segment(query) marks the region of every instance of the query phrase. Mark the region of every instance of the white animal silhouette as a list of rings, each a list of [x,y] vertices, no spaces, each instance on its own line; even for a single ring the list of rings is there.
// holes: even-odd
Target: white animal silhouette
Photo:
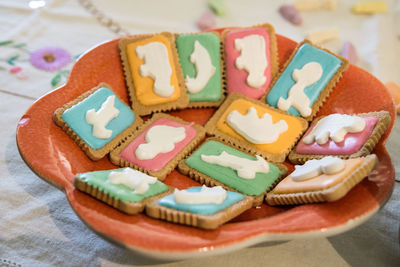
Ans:
[[[141,194],[145,194],[149,188],[149,184],[153,184],[157,182],[157,178],[148,175],[139,171],[134,170],[130,168],[126,168],[121,172],[116,172],[114,171],[110,173],[108,177],[109,181],[109,183],[114,184],[122,184],[128,187],[133,190],[134,190],[134,193]]]
[[[207,203],[221,204],[225,200],[226,196],[226,190],[220,186],[210,187],[203,185],[200,192],[190,192],[183,190],[175,189],[174,194],[174,200],[176,203],[187,204],[209,204]]]
[[[300,181],[309,179],[318,176],[322,174],[334,174],[343,170],[345,166],[345,161],[337,157],[328,156],[318,160],[311,160],[307,161],[304,165],[295,165],[295,171],[291,173],[291,178],[295,181]]]
[[[196,40],[194,44],[194,50],[190,57],[190,61],[195,65],[197,74],[196,78],[192,78],[186,75],[185,81],[188,91],[193,94],[200,92],[207,84],[210,79],[214,74],[216,69],[213,65],[209,54],[207,50]]]
[[[205,162],[231,168],[237,171],[238,176],[245,179],[254,179],[257,173],[269,173],[269,164],[260,156],[256,155],[256,160],[251,160],[246,158],[242,158],[228,153],[224,150],[220,155],[216,156],[201,155],[201,159]]]
[[[146,134],[145,139],[146,143],[140,144],[137,148],[135,152],[136,157],[141,160],[152,159],[160,153],[166,153],[171,151],[175,148],[175,144],[185,139],[186,136],[184,127],[176,127],[164,125],[156,125],[151,128]]]
[[[164,44],[160,42],[152,42],[147,44],[136,48],[136,52],[139,58],[144,60],[144,64],[140,66],[140,74],[143,76],[150,76],[154,81],[153,89],[156,94],[163,97],[169,97],[173,94],[174,90],[174,86],[170,84],[172,69],[169,60],[168,50]]]
[[[112,130],[107,129],[105,128],[111,120],[118,116],[120,111],[114,107],[115,99],[115,94],[107,98],[105,102],[103,102],[99,110],[96,113],[95,109],[91,109],[86,112],[86,118],[87,123],[93,125],[92,135],[98,138],[105,139],[109,139],[112,135]]]
[[[295,69],[292,74],[292,78],[296,83],[290,88],[287,99],[280,97],[278,101],[278,108],[282,110],[287,111],[292,106],[298,110],[303,117],[311,116],[312,110],[310,104],[310,100],[304,91],[306,87],[311,85],[317,82],[322,76],[323,70],[320,64],[316,62],[309,62],[300,69]]]
[[[258,117],[256,109],[254,107],[250,107],[246,115],[240,114],[236,109],[229,113],[226,119],[227,124],[231,127],[238,133],[251,143],[258,144],[267,144],[275,142],[279,138],[280,134],[288,130],[288,126],[285,120],[281,120],[275,123],[272,122],[272,117],[269,113],[264,113],[261,118]]]
[[[318,121],[314,127],[309,134],[303,138],[303,142],[307,144],[311,144],[315,141],[319,144],[324,144],[328,142],[330,137],[334,142],[338,143],[343,141],[346,134],[349,133],[354,133],[363,131],[365,129],[366,123],[364,119],[360,117],[343,114],[332,114],[325,117]]]
[[[235,65],[239,69],[245,69],[248,73],[247,82],[251,87],[258,88],[262,87],[265,83],[267,79],[265,75],[265,70],[268,66],[268,62],[266,56],[265,39],[260,35],[249,35],[243,38],[235,40],[235,49],[241,51],[241,55],[237,57]]]

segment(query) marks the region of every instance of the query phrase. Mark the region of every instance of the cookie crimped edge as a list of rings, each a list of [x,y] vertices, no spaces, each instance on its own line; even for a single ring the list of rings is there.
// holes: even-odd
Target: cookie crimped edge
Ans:
[[[252,207],[252,200],[245,196],[245,198],[222,210],[214,214],[208,215],[192,213],[178,210],[163,206],[158,204],[158,201],[161,197],[146,204],[145,211],[147,216],[157,219],[163,220],[174,223],[186,225],[208,230],[212,230],[217,228],[223,224],[229,221]]]
[[[190,152],[185,158],[180,161],[178,165],[178,171],[196,181],[209,187],[212,186],[222,186],[224,189],[240,193],[252,200],[253,208],[262,204],[266,193],[273,189],[278,182],[286,175],[288,171],[285,165],[280,163],[271,163],[277,166],[281,171],[280,175],[264,192],[259,195],[255,196],[248,195],[238,191],[234,188],[227,185],[189,166],[185,162],[187,158],[191,156],[194,151]],[[216,141],[229,146],[237,150],[237,148],[229,144],[224,143],[220,140],[216,138],[207,138],[203,143],[210,141]]]
[[[352,114],[353,115],[363,117],[375,117],[379,119],[375,126],[371,134],[361,148],[356,152],[352,154],[347,155],[321,154],[303,154],[296,152],[297,144],[289,154],[288,158],[291,163],[296,164],[302,164],[309,160],[314,159],[320,159],[326,156],[332,156],[339,157],[343,159],[362,157],[369,155],[373,150],[376,145],[386,130],[391,121],[391,117],[388,111],[381,110],[383,111],[370,112],[366,113]],[[316,124],[320,120],[327,116],[322,116],[315,119],[311,124]],[[300,143],[304,136],[299,140]]]
[[[267,104],[257,100],[247,97],[235,92],[228,95],[226,99],[223,103],[206,124],[205,127],[206,131],[209,136],[215,136],[223,142],[233,146],[233,147],[242,151],[249,154],[254,155],[258,154],[262,156],[267,160],[272,162],[277,163],[285,161],[286,157],[290,152],[293,147],[301,137],[303,133],[307,130],[308,126],[308,122],[303,118],[288,114],[288,113],[272,107]],[[254,104],[274,111],[281,114],[288,116],[294,117],[300,121],[302,125],[302,130],[297,137],[295,142],[289,147],[284,151],[279,154],[272,154],[264,151],[255,147],[252,143],[238,139],[220,131],[216,126],[218,121],[221,117],[225,111],[232,103],[239,99],[243,99],[250,102]]]
[[[371,154],[364,157],[364,162],[358,167],[346,178],[338,184],[330,188],[322,190],[299,193],[275,194],[273,189],[270,193],[267,193],[266,202],[270,205],[289,205],[302,204],[322,202],[332,202],[340,199],[346,195],[349,191],[359,183],[366,177],[368,176],[378,163],[378,160],[375,154]]]
[[[117,147],[110,153],[110,161],[114,164],[123,167],[130,167],[150,175],[156,177],[161,181],[165,179],[168,174],[173,171],[178,164],[180,160],[193,150],[196,145],[205,137],[205,129],[201,126],[197,124],[193,124],[192,127],[196,130],[197,134],[196,135],[183,150],[182,150],[172,159],[159,171],[150,171],[146,170],[142,167],[134,164],[126,160],[119,156],[120,152],[136,138],[140,134],[144,131],[155,121],[160,118],[165,118],[187,125],[191,123],[174,116],[163,113],[157,113],[152,116],[152,118],[145,122],[138,130],[134,132],[127,138]]]
[[[112,207],[118,210],[130,215],[134,215],[143,212],[145,208],[146,203],[150,202],[155,199],[163,197],[172,193],[174,189],[168,186],[168,190],[156,195],[146,198],[139,202],[133,202],[123,201],[110,195],[110,194],[106,193],[101,189],[95,186],[90,185],[86,182],[81,179],[77,174],[74,179],[74,185],[78,190],[90,195],[95,198]]]
[[[130,37],[121,39],[119,42],[120,55],[122,63],[123,70],[132,108],[140,115],[149,115],[153,113],[169,111],[173,110],[186,108],[189,102],[189,99],[186,92],[186,88],[183,75],[179,61],[175,40],[175,35],[171,33],[167,32],[161,32],[163,33],[153,34],[140,35],[136,37]],[[168,39],[170,43],[175,70],[179,86],[180,93],[180,97],[178,99],[171,102],[153,105],[144,105],[137,99],[136,95],[136,91],[132,75],[132,71],[130,67],[129,60],[127,52],[127,46],[131,43],[144,40],[158,35],[162,35]]]
[[[214,102],[210,101],[198,101],[192,102],[189,97],[189,103],[186,108],[199,108],[216,107],[220,106],[226,97],[227,93],[226,84],[226,73],[225,73],[223,56],[222,39],[220,33],[215,31],[206,31],[208,32],[193,33],[189,33],[175,34],[175,43],[179,35],[199,35],[207,33],[211,33],[215,35],[219,38],[220,42],[220,50],[220,58],[219,60],[220,64],[221,86],[221,98],[217,101]],[[178,48],[176,47],[179,62],[180,62],[179,51],[178,53]],[[189,93],[186,86],[186,85],[185,81],[184,84],[187,94]],[[183,71],[182,69],[182,73],[183,75]]]
[[[225,65],[226,60],[225,45],[226,36],[229,32],[239,30],[243,30],[255,28],[264,28],[268,34],[270,41],[270,61],[269,63],[271,67],[271,80],[269,84],[265,89],[265,93],[269,91],[275,79],[279,72],[278,49],[277,40],[274,27],[271,24],[266,23],[262,24],[259,24],[248,27],[233,27],[223,30],[221,35],[222,47],[222,51],[224,71],[226,79],[227,84],[227,78],[226,63]],[[226,83],[226,90],[227,94],[238,93],[236,92],[229,93]],[[258,100],[262,98],[265,94],[258,99]]]
[[[53,115],[53,121],[66,132],[85,153],[91,160],[96,161],[100,160],[121,143],[125,139],[126,139],[129,133],[137,131],[139,127],[143,124],[141,117],[136,113],[132,111],[135,117],[134,121],[131,126],[130,126],[124,130],[110,141],[106,145],[99,149],[94,149],[89,146],[85,141],[81,139],[75,131],[69,127],[67,123],[62,119],[62,114],[68,109],[82,101],[88,97],[96,91],[101,88],[106,88],[112,91],[114,95],[118,97],[120,101],[129,107],[125,102],[120,99],[118,95],[114,92],[111,86],[103,82],[82,94],[73,100],[65,104],[60,108],[55,111]]]
[[[336,57],[341,60],[341,64],[339,69],[335,73],[329,80],[329,81],[320,93],[318,97],[315,101],[312,106],[312,112],[309,116],[305,117],[300,116],[308,121],[312,121],[316,114],[320,109],[327,99],[330,94],[336,86],[336,85],[342,77],[343,74],[347,69],[349,65],[349,61],[345,58],[341,56],[336,54],[331,51],[313,43],[306,39],[299,43],[296,47],[292,53],[289,58],[284,64],[279,72],[275,77],[269,88],[266,92],[261,98],[264,103],[267,103],[267,97],[269,93],[288,66],[294,57],[297,53],[299,48],[304,44],[308,44],[316,48],[324,51]]]

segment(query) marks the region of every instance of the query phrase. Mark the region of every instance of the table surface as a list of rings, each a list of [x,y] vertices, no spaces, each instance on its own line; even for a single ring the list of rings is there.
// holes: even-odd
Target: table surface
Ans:
[[[97,20],[79,5],[78,1],[47,0],[44,8],[31,9],[28,4],[41,1],[14,1],[0,0],[0,41],[11,40],[8,44],[0,45],[0,134],[0,242],[0,265],[43,266],[125,266],[136,265],[181,266],[265,266],[267,262],[277,266],[311,266],[323,264],[327,266],[394,266],[400,262],[399,235],[400,211],[400,184],[396,182],[392,196],[384,207],[366,223],[345,233],[331,237],[268,243],[258,245],[228,254],[170,263],[160,262],[138,255],[104,240],[95,234],[80,221],[70,207],[64,193],[40,179],[27,167],[19,155],[15,140],[16,125],[20,117],[37,98],[63,83],[73,62],[57,71],[44,71],[33,66],[29,61],[29,54],[44,47],[55,46],[65,49],[75,57],[99,43],[119,36],[100,25]],[[400,85],[400,77],[397,62],[400,58],[400,1],[387,1],[390,10],[385,14],[373,15],[355,15],[350,12],[351,7],[356,1],[340,1],[335,11],[321,10],[301,13],[303,20],[302,26],[293,26],[282,18],[277,11],[281,1],[236,1],[227,1],[227,15],[217,18],[217,27],[236,26],[247,26],[268,22],[273,25],[278,33],[300,42],[308,31],[337,27],[341,38],[323,45],[335,52],[339,52],[344,41],[351,41],[357,49],[360,58],[357,65],[367,70],[383,82],[393,81]],[[118,1],[94,0],[94,4],[131,33],[146,33],[162,31],[181,32],[197,32],[195,21],[204,12],[208,10],[207,1]],[[398,178],[400,169],[400,124],[398,120],[386,145],[391,156]],[[10,69],[16,66],[23,68],[19,73],[11,73]]]

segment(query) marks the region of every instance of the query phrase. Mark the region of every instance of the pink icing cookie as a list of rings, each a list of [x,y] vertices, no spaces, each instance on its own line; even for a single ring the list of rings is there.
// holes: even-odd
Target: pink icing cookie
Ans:
[[[241,93],[241,94],[254,99],[259,99],[265,93],[271,82],[272,76],[271,47],[271,39],[269,34],[265,28],[261,27],[256,27],[247,29],[233,30],[226,33],[225,38],[225,58],[227,82],[228,93],[235,92]],[[265,69],[264,74],[266,78],[265,84],[258,88],[251,87],[246,80],[249,74],[245,69],[238,69],[236,66],[236,60],[242,53],[242,51],[235,49],[235,40],[243,38],[251,35],[259,35],[263,37],[265,41],[265,53],[268,64]]]
[[[303,140],[311,131],[315,127],[315,123],[311,126],[303,137],[298,144],[296,148],[296,152],[300,154],[307,154],[330,155],[349,155],[359,151],[366,141],[371,134],[375,126],[378,121],[378,117],[362,117],[366,122],[366,126],[364,130],[360,132],[356,133],[348,133],[343,141],[339,143],[334,142],[333,140],[329,140],[326,144],[320,145],[315,142],[308,144],[304,144]]]
[[[190,143],[196,136],[197,132],[193,126],[193,124],[184,124],[164,118],[160,118],[155,121],[145,130],[141,133],[129,144],[123,149],[119,155],[123,159],[136,165],[142,168],[146,171],[159,171]],[[185,127],[185,137],[181,142],[175,143],[175,147],[172,151],[165,153],[160,153],[153,158],[145,160],[141,160],[136,157],[135,152],[139,145],[146,143],[145,138],[146,135],[149,130],[156,125],[163,125],[175,127]]]

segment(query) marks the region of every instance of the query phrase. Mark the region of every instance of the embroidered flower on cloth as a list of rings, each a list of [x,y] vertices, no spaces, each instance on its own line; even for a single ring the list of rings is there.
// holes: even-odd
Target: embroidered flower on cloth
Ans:
[[[48,46],[50,47],[44,47],[34,51],[30,55],[30,61],[32,65],[39,69],[49,71],[53,71],[58,70],[65,66],[70,62],[72,57],[69,52],[59,47],[54,47]]]

